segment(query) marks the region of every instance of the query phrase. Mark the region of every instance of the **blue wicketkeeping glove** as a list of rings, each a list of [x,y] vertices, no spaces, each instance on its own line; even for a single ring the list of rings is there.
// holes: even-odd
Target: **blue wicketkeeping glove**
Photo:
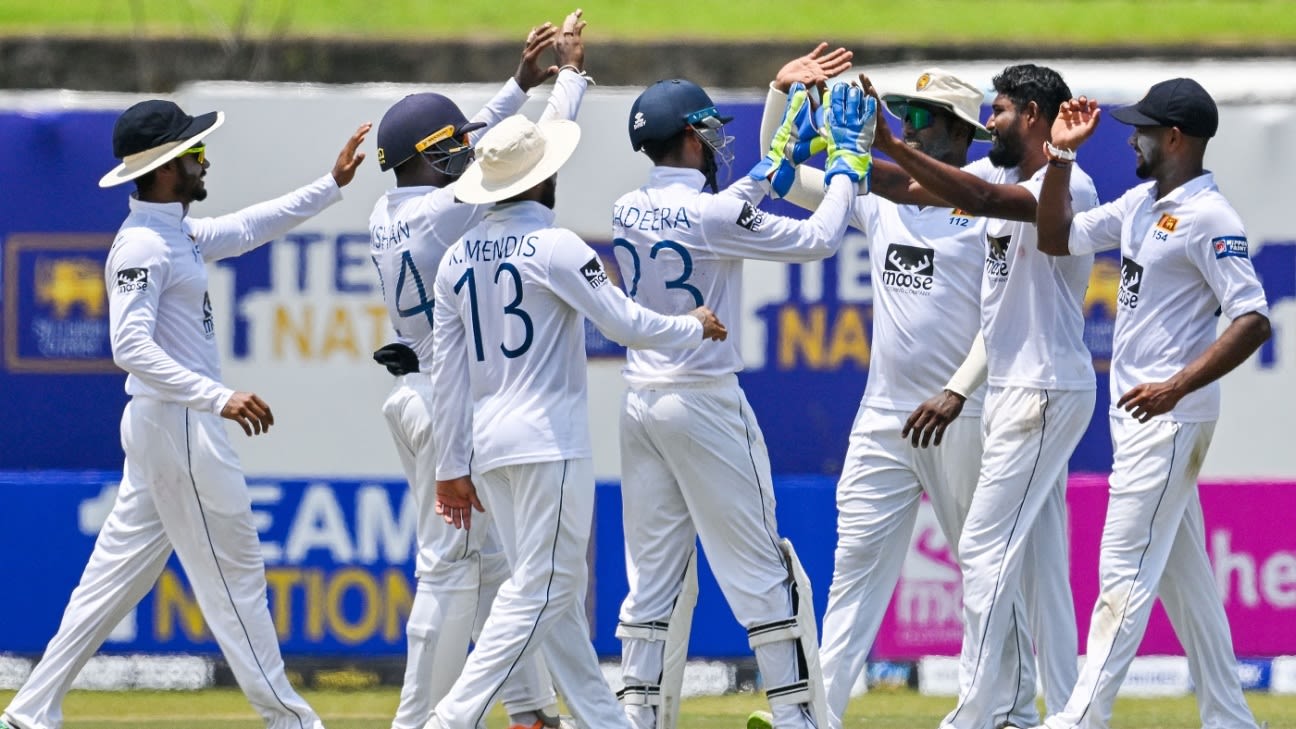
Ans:
[[[795,180],[795,167],[828,147],[828,141],[819,132],[816,117],[821,114],[813,110],[809,93],[806,87],[799,82],[791,85],[782,123],[773,136],[767,155],[748,173],[754,179],[769,179],[775,197],[783,198],[787,194]]]
[[[825,170],[825,184],[830,183],[834,176],[844,174],[851,178],[857,185],[861,194],[868,193],[871,164],[871,147],[874,137],[877,108],[877,101],[856,85],[838,84],[831,89],[829,102],[825,107],[822,131],[828,142],[828,160]]]

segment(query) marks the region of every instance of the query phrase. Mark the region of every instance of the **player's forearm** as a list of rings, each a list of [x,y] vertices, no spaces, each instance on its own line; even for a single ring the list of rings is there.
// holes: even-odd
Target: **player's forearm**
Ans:
[[[697,348],[702,342],[702,323],[692,316],[669,316],[658,313],[636,304],[617,289],[609,288],[608,293],[598,298],[602,306],[596,306],[590,313],[590,318],[598,329],[613,341],[632,349],[661,348]]]
[[[1068,163],[1060,163],[1049,162],[1047,166],[1042,182],[1039,200],[1036,211],[1036,224],[1038,235],[1038,246],[1040,251],[1049,255],[1062,256],[1069,254],[1069,240],[1073,218],[1073,213],[1069,191],[1072,164]]]
[[[196,410],[218,413],[233,394],[233,390],[210,378],[189,370],[178,363],[142,331],[122,331],[115,334],[112,341],[113,359],[115,364],[138,380],[161,398],[169,402],[175,402]]]
[[[986,381],[988,372],[986,348],[983,335],[979,330],[973,341],[966,358],[950,379],[944,389],[966,398]]]
[[[1035,220],[1035,199],[1027,194],[1021,200],[1004,195],[1001,188],[1010,187],[990,183],[958,168],[944,163],[909,147],[898,141],[879,150],[889,156],[923,188],[937,198],[976,215],[1030,222]]]
[[[822,170],[805,164],[797,166],[794,182],[785,197],[786,200],[797,206],[810,211],[816,210],[825,197],[824,175]],[[781,124],[783,114],[787,101],[787,94],[771,86],[768,92],[761,124],[759,153],[763,155],[769,148],[774,135]]]
[[[1267,317],[1257,312],[1251,312],[1234,319],[1217,340],[1200,355],[1169,380],[1181,397],[1219,379],[1250,357],[1271,335],[1271,324]]]
[[[330,173],[308,184],[282,196],[256,204],[230,214],[208,219],[197,219],[192,222],[192,231],[206,261],[213,261],[240,255],[283,235],[342,199],[341,190]]]
[[[870,192],[897,204],[905,204],[931,206],[943,206],[949,204],[916,183],[910,175],[896,163],[874,156],[870,172]]]
[[[575,120],[578,113],[589,82],[587,77],[570,68],[566,68],[560,71],[555,81],[554,89],[547,102],[545,110],[541,113],[540,121],[544,121],[560,119],[567,120]]]

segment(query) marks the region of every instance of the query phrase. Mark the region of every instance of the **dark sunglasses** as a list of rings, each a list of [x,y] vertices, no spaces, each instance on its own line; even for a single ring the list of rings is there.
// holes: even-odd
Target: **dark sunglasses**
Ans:
[[[894,110],[897,115],[915,131],[920,131],[929,127],[934,123],[935,114],[931,109],[907,103],[896,104]]]

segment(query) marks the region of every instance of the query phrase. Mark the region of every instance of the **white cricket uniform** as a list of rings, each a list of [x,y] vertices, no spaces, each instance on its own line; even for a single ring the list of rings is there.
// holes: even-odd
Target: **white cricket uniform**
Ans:
[[[872,345],[867,385],[853,425],[837,491],[837,546],[820,653],[832,726],[841,727],[853,686],[863,670],[896,584],[914,528],[921,495],[925,492],[954,557],[981,461],[980,421],[985,389],[970,392],[959,418],[947,428],[939,447],[917,448],[900,435],[911,412],[930,396],[941,391],[964,358],[980,325],[980,294],[984,257],[986,219],[952,208],[897,205],[875,195],[856,197],[849,223],[868,237],[873,290]],[[995,674],[1003,703],[991,725],[1031,726],[1037,723],[1035,658],[1025,616],[1016,610],[1011,650],[1004,651],[1004,665]],[[1071,680],[1056,691],[1054,706],[1062,706],[1074,681],[1075,633],[1053,640],[1047,631],[1053,621],[1038,621],[1031,626],[1041,648],[1041,660],[1063,660],[1067,665],[1047,672],[1070,671]],[[786,199],[810,210],[822,199],[822,171],[803,165]],[[1033,582],[1043,589],[1026,591],[1027,616],[1051,615],[1050,595],[1060,591],[1049,580],[1066,581],[1068,575],[1048,570]],[[781,121],[788,96],[770,86],[760,135],[765,146]],[[1041,530],[1039,548],[1066,550],[1066,533]],[[963,168],[986,180],[996,175],[994,166],[983,158]]]
[[[767,186],[744,177],[719,194],[703,193],[704,175],[695,169],[653,167],[648,184],[619,198],[613,212],[614,246],[623,284],[632,298],[657,312],[678,313],[706,304],[730,328],[726,342],[689,352],[661,350],[630,351],[624,375],[629,385],[621,417],[622,490],[629,592],[618,616],[623,626],[649,626],[668,622],[699,538],[732,612],[753,638],[773,623],[783,624],[793,618],[792,585],[780,546],[768,454],[760,428],[735,375],[743,366],[740,351],[743,259],[801,262],[823,259],[838,251],[855,188],[846,176],[835,177],[818,211],[806,222],[769,214],[755,208]],[[820,678],[799,674],[797,645],[786,640],[757,646],[755,654],[769,696]],[[662,681],[663,642],[630,636],[623,639],[623,676],[627,686],[657,687]],[[787,727],[811,724],[796,705],[773,704],[776,724]],[[642,729],[654,721],[650,707],[627,705],[627,712]]]
[[[1215,381],[1184,397],[1171,411],[1142,424],[1116,405],[1120,397],[1138,384],[1164,382],[1190,364],[1215,342],[1218,312],[1233,320],[1252,311],[1268,317],[1266,298],[1250,260],[1243,222],[1218,189],[1211,173],[1204,173],[1157,200],[1155,181],[1139,185],[1112,203],[1075,216],[1069,241],[1071,254],[1080,255],[1120,247],[1122,267],[1112,356],[1110,417],[1114,451],[1110,496],[1100,556],[1101,590],[1092,618],[1085,665],[1066,709],[1045,720],[1052,729],[1108,727],[1116,695],[1144,633],[1155,597],[1160,597],[1187,653],[1204,729],[1233,729],[1257,726],[1241,692],[1227,620],[1206,551],[1202,510],[1197,491],[1197,477],[1219,415],[1220,387]]]
[[[435,468],[437,453],[432,421],[433,285],[439,263],[453,243],[479,222],[491,205],[471,205],[455,201],[451,187],[410,186],[393,188],[377,201],[370,217],[371,255],[378,272],[384,303],[398,341],[410,347],[418,356],[420,372],[398,376],[382,408],[397,448],[418,514],[416,574],[418,585],[407,626],[407,667],[393,729],[422,729],[439,701],[462,670],[471,637],[479,631],[496,592],[509,573],[504,551],[489,517],[478,519],[471,530],[456,530],[435,513]],[[511,714],[551,706],[557,699],[540,656],[518,669],[500,697]],[[587,85],[586,78],[568,69],[560,72],[542,118],[574,119]],[[470,134],[472,142],[504,118],[516,113],[529,97],[511,77],[490,102],[471,119],[488,125]]]
[[[205,263],[240,255],[286,232],[342,198],[331,174],[281,197],[218,218],[189,218],[181,203],[155,204],[129,198],[130,211],[109,251],[105,271],[114,362],[128,373],[125,389],[132,396],[123,413],[121,431],[125,460],[123,478],[111,513],[101,529],[84,573],[70,598],[58,630],[32,674],[4,712],[5,719],[23,729],[57,729],[62,723],[62,701],[77,674],[114,628],[155,583],[174,548],[188,577],[204,618],[241,688],[271,729],[317,729],[323,726],[313,709],[289,686],[267,602],[264,563],[244,477],[219,413],[235,391],[222,384]]]
[[[442,479],[464,476],[471,471],[489,515],[493,513],[513,572],[501,588],[463,673],[436,707],[430,726],[464,729],[478,725],[516,666],[542,648],[555,681],[578,721],[588,727],[626,727],[625,718],[601,674],[589,635],[584,603],[588,579],[586,553],[593,518],[594,484],[587,407],[584,320],[587,316],[605,335],[628,346],[697,347],[702,341],[702,324],[692,316],[666,317],[636,305],[609,282],[597,254],[573,232],[553,227],[554,212],[537,202],[499,204],[444,257],[436,279],[434,386],[436,390],[434,428],[441,447],[436,474]]]
[[[1066,540],[1036,541],[1050,533],[1067,533],[1065,494],[1068,461],[1093,412],[1095,383],[1091,356],[1083,342],[1083,298],[1093,261],[1092,255],[1055,258],[1039,251],[1034,223],[993,219],[987,224],[985,269],[982,287],[982,330],[986,344],[989,386],[982,418],[983,457],[979,477],[959,542],[958,553],[963,575],[966,630],[960,665],[960,696],[957,706],[945,719],[942,726],[983,729],[997,717],[992,677],[1002,666],[1016,615],[1012,598],[1024,589],[1028,573],[1069,575]],[[1047,614],[1033,617],[1051,623],[1044,649],[1061,651],[1063,655],[1041,661],[1050,698],[1074,684],[1075,618],[1069,580],[1054,579],[1052,591],[1036,584],[1034,593],[1049,598]],[[1097,205],[1097,195],[1089,176],[1075,165],[1070,190],[1074,210],[1084,211]],[[997,169],[990,182],[1009,184],[1017,180],[1017,169]],[[1038,198],[1043,167],[1029,179],[1019,183]]]

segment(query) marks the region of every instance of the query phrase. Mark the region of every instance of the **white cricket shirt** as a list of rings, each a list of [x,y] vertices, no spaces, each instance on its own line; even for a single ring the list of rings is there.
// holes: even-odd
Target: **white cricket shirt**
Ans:
[[[472,205],[456,201],[452,189],[429,186],[393,187],[376,202],[370,217],[371,257],[377,269],[384,303],[398,341],[412,348],[419,358],[421,371],[429,371],[432,362],[433,298],[432,287],[439,264],[445,253],[463,234],[477,224],[490,205]],[[586,78],[568,68],[560,73],[541,119],[575,119],[588,82]],[[500,121],[516,113],[528,99],[527,95],[511,77],[496,95],[470,121],[488,124],[469,135],[473,142]]]
[[[705,177],[698,170],[657,166],[652,169],[648,184],[619,198],[613,210],[614,250],[624,287],[631,298],[652,310],[668,314],[681,314],[706,304],[728,328],[728,340],[694,350],[642,350],[629,352],[624,376],[633,387],[703,381],[740,371],[743,367],[740,350],[742,261],[747,258],[775,261],[802,262],[827,258],[839,249],[856,188],[845,175],[834,178],[824,201],[813,216],[803,221],[767,213],[754,206],[764,195],[768,184],[744,177],[717,195],[703,192]]]
[[[130,211],[117,234],[106,260],[105,277],[109,307],[111,345],[115,363],[129,373],[124,387],[129,395],[153,398],[219,414],[234,391],[222,384],[205,263],[240,255],[283,234],[341,199],[341,192],[331,174],[286,195],[217,218],[189,218],[182,203],[145,203],[132,195],[129,202]]]
[[[1092,254],[1056,257],[1039,251],[1035,223],[993,219],[986,226],[985,268],[982,289],[982,328],[986,344],[988,384],[1000,387],[1008,386],[1060,390],[1090,390],[1096,387],[1091,355],[1083,341],[1083,301],[1093,262]],[[1074,211],[1084,211],[1097,206],[1097,194],[1090,177],[1074,164],[1069,187]],[[1019,183],[1038,199],[1045,167],[1041,167],[1030,179]],[[1016,169],[996,169],[989,182],[1010,183],[1016,181]]]
[[[910,411],[935,394],[940,393],[965,358],[981,325],[981,287],[983,274],[986,218],[973,216],[956,208],[896,204],[875,195],[856,197],[850,223],[866,235],[869,245],[873,298],[871,355],[863,405],[891,410]],[[966,400],[962,415],[980,415],[985,389],[977,388]],[[994,167],[984,159],[965,165],[964,170],[985,180],[993,175]]]
[[[509,465],[591,457],[587,407],[584,319],[588,317],[606,336],[626,346],[697,348],[702,342],[702,324],[692,316],[663,316],[635,304],[610,282],[596,252],[569,230],[553,227],[554,211],[531,201],[496,205],[443,259],[435,283],[435,353],[432,370],[435,393],[435,434],[443,447],[438,454],[437,479],[455,478],[469,473],[469,457],[474,473]]]
[[[1268,316],[1267,299],[1251,263],[1245,229],[1239,216],[1219,190],[1209,172],[1192,179],[1158,200],[1155,182],[1142,183],[1113,202],[1074,216],[1068,247],[1073,254],[1086,254],[1120,247],[1122,260],[1111,369],[1111,413],[1128,418],[1133,416],[1115,406],[1121,396],[1137,385],[1168,380],[1202,354],[1216,339],[1219,312],[1231,319],[1253,311]],[[1219,419],[1220,383],[1213,382],[1183,397],[1173,410],[1154,419],[1205,423]]]

